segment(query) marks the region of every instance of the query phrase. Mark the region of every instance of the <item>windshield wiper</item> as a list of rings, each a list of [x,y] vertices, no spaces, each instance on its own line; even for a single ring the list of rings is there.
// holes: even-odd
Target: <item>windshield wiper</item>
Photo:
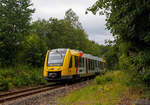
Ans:
[[[60,54],[60,52],[56,50],[56,54],[57,52],[61,57],[62,59],[63,56],[61,52]]]

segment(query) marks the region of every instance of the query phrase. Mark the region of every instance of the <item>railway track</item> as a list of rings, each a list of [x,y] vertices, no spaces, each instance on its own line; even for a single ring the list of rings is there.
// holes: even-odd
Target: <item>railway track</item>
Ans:
[[[54,83],[56,84],[51,84],[37,87],[26,89],[21,90],[7,93],[3,94],[0,94],[0,103],[5,103],[3,102],[14,100],[19,98],[28,96],[39,93],[48,91],[54,89],[59,88],[65,85],[59,84]]]

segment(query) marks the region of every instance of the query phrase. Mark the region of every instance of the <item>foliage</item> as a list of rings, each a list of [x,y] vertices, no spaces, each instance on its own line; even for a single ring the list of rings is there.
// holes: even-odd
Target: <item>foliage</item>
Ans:
[[[67,10],[65,14],[65,18],[64,19],[68,21],[72,24],[73,27],[77,28],[82,29],[81,23],[79,22],[79,18],[76,14],[72,9],[68,9],[70,10]]]
[[[98,12],[102,15],[106,14],[107,20],[106,18],[107,23],[106,25],[116,39],[115,40],[120,52],[121,52],[120,61],[119,61],[121,65],[119,66],[124,67],[121,69],[128,69],[134,71],[137,77],[141,77],[141,80],[148,81],[146,82],[150,81],[149,77],[150,71],[149,55],[150,49],[150,17],[150,1],[148,0],[125,0],[127,1],[119,0],[99,0],[91,7],[87,9],[95,14]]]
[[[22,47],[25,48],[21,51],[23,51],[23,57],[20,59],[24,59],[23,63],[24,61],[24,63],[32,66],[36,66],[41,67],[39,66],[44,65],[45,54],[46,54],[47,49],[46,42],[37,35],[35,34],[31,35],[26,37],[24,42],[22,42]]]
[[[108,51],[104,53],[104,57],[106,60],[106,68],[109,70],[114,70],[119,69],[119,63],[118,65],[120,53],[118,52],[118,48],[115,46],[108,46]]]
[[[72,22],[73,21],[69,20],[76,17],[75,12],[70,15],[70,13],[68,13],[69,9],[66,14],[68,15],[64,17],[66,18],[64,19],[59,20],[55,18],[51,18],[48,20],[41,20],[35,21],[32,25],[32,31],[35,35],[36,34],[45,41],[49,49],[62,48],[68,48],[80,50],[86,53],[89,53],[98,56],[103,56],[99,53],[101,48],[99,47],[100,45],[92,41],[88,40],[87,35],[81,27],[75,27],[73,24],[79,25],[79,22]],[[72,14],[74,14],[75,16],[72,16]],[[70,11],[73,12],[72,10]],[[77,21],[78,19],[77,20],[75,19]]]
[[[133,85],[130,80],[131,79],[131,75],[127,74],[126,72],[120,71],[114,71],[112,72],[107,72],[106,74],[99,76],[96,77],[94,82],[83,88],[79,90],[77,90],[66,96],[59,99],[58,98],[58,103],[63,104],[67,104],[80,105],[78,104],[87,105],[115,105],[119,104],[123,97],[129,98],[131,99],[132,97],[132,101],[141,96],[138,93],[140,89],[137,87],[136,86],[137,91],[132,94],[130,94],[128,93],[134,90],[134,87],[131,86]]]
[[[16,65],[16,55],[18,52],[19,47],[20,43],[24,38],[24,35],[26,35],[28,31],[30,23],[31,15],[34,11],[33,9],[29,8],[31,5],[30,0],[0,0],[0,35],[0,49],[3,49],[1,50],[0,51],[0,61],[3,66],[6,63],[10,65]]]
[[[123,42],[131,42],[131,44],[139,49],[143,49],[143,46],[148,47],[149,47],[149,42],[150,40],[149,33],[150,35],[149,30],[150,26],[149,22],[150,22],[149,18],[150,6],[149,7],[150,1],[146,0],[146,1],[139,0],[132,1],[114,0],[98,0],[89,10],[95,13],[99,10],[101,11],[100,12],[107,15],[107,28],[111,30],[112,34],[118,38],[118,40],[122,41]],[[100,10],[103,8],[105,10]]]
[[[7,90],[14,88],[17,88],[29,86],[32,86],[44,84],[48,83],[43,79],[42,71],[43,73],[42,69],[43,70],[42,68],[33,68],[25,66],[20,66],[16,68],[1,68],[0,71],[0,91]]]

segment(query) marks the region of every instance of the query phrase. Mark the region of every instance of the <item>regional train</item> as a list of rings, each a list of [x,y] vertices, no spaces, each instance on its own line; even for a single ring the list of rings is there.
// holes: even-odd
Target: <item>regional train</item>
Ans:
[[[82,51],[71,49],[61,48],[57,48],[59,49],[54,49],[50,51],[48,50],[45,58],[44,69],[44,78],[49,81],[53,81],[70,80],[84,78],[86,78],[100,74],[105,72],[105,60],[101,58],[88,54],[82,52]]]

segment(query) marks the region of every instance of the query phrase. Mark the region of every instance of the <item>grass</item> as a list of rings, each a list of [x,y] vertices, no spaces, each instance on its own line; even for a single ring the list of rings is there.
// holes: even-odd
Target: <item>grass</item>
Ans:
[[[18,88],[30,86],[36,86],[41,84],[45,84],[47,83],[43,78],[43,69],[41,68],[32,68],[25,66],[21,66],[14,68],[12,67],[0,69],[0,91],[5,91],[3,90],[7,91],[14,88]]]
[[[113,72],[107,72],[105,75],[101,76],[97,76],[93,82],[93,83],[88,86],[85,87],[79,90],[75,91],[68,95],[59,99],[58,98],[58,103],[64,105],[116,105],[119,103],[121,103],[123,98],[129,99],[127,98],[132,98],[132,101],[136,101],[134,100],[140,97],[140,89],[138,88],[134,88],[136,87],[134,82],[131,81],[131,75],[128,74],[130,73],[126,73],[122,71],[115,71]]]

